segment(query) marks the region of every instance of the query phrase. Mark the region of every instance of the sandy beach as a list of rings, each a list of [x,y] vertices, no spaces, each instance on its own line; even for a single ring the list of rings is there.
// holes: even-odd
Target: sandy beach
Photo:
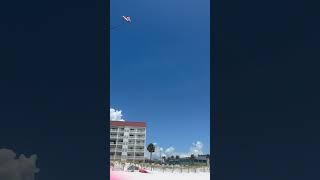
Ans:
[[[111,174],[116,177],[114,180],[196,180],[209,180],[210,178],[210,174],[209,172],[187,173],[183,173],[173,172],[175,173],[165,172],[166,173],[154,171],[149,173],[132,172],[116,171],[111,171]]]

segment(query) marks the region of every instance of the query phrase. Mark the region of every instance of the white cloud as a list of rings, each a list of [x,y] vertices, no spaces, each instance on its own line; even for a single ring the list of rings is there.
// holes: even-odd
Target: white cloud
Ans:
[[[17,158],[16,154],[11,150],[7,149],[0,149],[0,179],[3,180],[34,180],[35,178],[35,173],[39,173],[39,169],[36,166],[37,155],[31,155],[30,158],[25,157],[25,155],[21,155]]]
[[[168,156],[173,156],[175,153],[175,148],[171,146],[172,147],[167,148],[165,151],[165,155]]]
[[[202,150],[203,146],[203,143],[199,141],[196,142],[191,144],[193,145],[190,147],[190,153],[196,155],[203,154]]]
[[[120,110],[116,110],[112,108],[110,108],[110,121],[126,121],[122,118],[123,114],[122,116],[122,111]]]

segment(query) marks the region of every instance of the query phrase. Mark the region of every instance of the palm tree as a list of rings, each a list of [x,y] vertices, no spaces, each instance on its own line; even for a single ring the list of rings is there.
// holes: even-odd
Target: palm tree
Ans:
[[[150,163],[152,158],[152,153],[155,152],[155,148],[154,144],[150,143],[147,147],[147,149],[150,154]]]

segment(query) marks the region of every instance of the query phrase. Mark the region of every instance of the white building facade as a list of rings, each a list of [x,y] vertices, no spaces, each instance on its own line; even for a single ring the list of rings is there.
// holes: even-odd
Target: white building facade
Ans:
[[[146,122],[134,122],[114,121],[110,121],[110,160],[113,161],[137,162],[144,162],[145,158],[144,159],[144,155],[146,144]]]

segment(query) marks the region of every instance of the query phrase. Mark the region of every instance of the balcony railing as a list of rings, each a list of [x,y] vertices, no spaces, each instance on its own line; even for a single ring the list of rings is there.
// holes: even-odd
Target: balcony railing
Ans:
[[[136,152],[144,152],[144,149],[135,149]]]
[[[137,143],[134,145],[139,146],[144,146],[146,144],[142,143]]]
[[[144,140],[145,138],[145,136],[129,136],[129,139],[135,139]]]
[[[110,152],[121,151],[122,151],[122,148],[110,148]]]
[[[137,139],[145,139],[145,136],[138,136],[134,137]]]
[[[121,156],[117,155],[118,156],[110,156],[110,159],[121,159]]]
[[[142,156],[135,156],[135,159],[144,159],[144,158],[143,154]]]
[[[144,131],[130,131],[130,133],[137,134],[142,134],[140,133],[144,134],[146,132]]]
[[[143,160],[144,158],[144,156],[127,156],[127,159],[132,159]]]

